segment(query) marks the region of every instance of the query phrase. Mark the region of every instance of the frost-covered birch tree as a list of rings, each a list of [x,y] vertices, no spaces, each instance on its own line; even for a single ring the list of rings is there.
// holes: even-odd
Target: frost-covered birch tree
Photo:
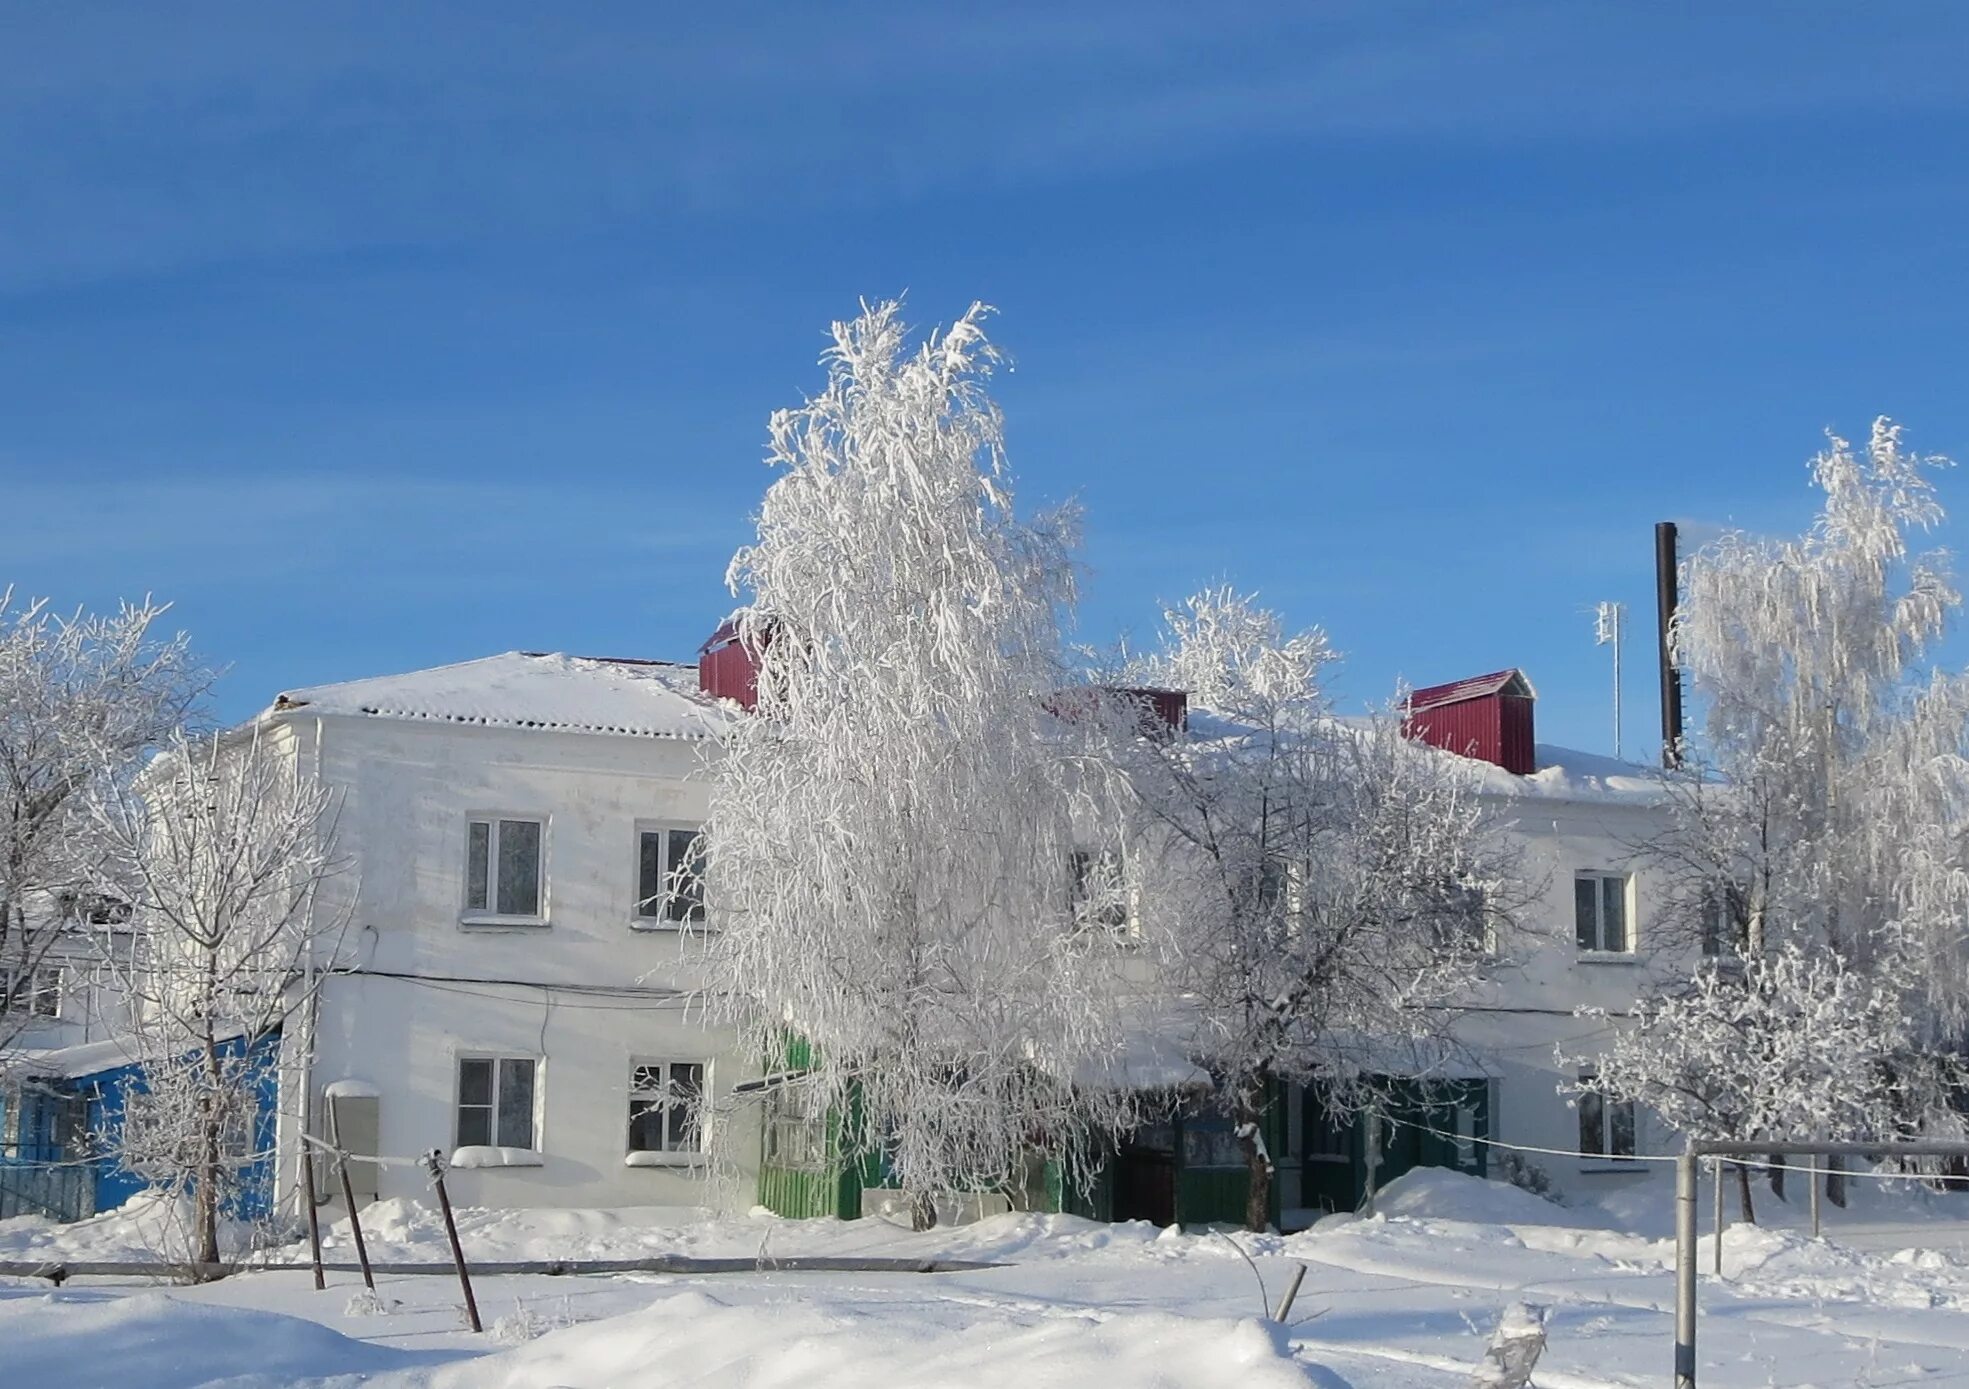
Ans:
[[[0,590],[0,1054],[25,1022],[34,974],[74,925],[64,907],[86,883],[97,851],[86,806],[91,788],[103,783],[127,784],[145,756],[186,719],[210,684],[210,676],[193,658],[185,635],[161,636],[156,629],[167,608],[150,602],[123,605],[116,613],[57,615],[45,601],[22,603]]]
[[[883,303],[834,328],[823,391],[771,420],[769,463],[780,470],[758,514],[758,537],[732,560],[730,584],[750,600],[739,615],[740,638],[758,662],[758,707],[731,732],[721,755],[709,826],[709,893],[724,990],[764,1056],[801,1043],[807,1104],[841,1115],[845,1161],[879,1157],[923,1224],[943,1192],[1014,1188],[1035,1145],[1069,1157],[1126,1116],[1127,1096],[1085,1080],[1103,1070],[1117,1043],[1106,976],[1112,947],[1076,928],[1071,887],[1076,815],[1086,820],[1103,789],[1099,759],[1077,756],[1077,728],[1046,712],[1059,680],[1059,619],[1074,597],[1071,513],[1022,518],[1014,511],[998,411],[985,390],[997,354],[985,336],[981,305],[913,347],[896,303]]]
[[[1422,1077],[1443,1059],[1454,1009],[1491,964],[1494,939],[1516,899],[1512,860],[1491,828],[1471,770],[1454,757],[1409,742],[1391,717],[1344,723],[1333,718],[1321,677],[1334,657],[1321,631],[1288,635],[1276,616],[1226,588],[1201,593],[1168,614],[1163,648],[1130,668],[1133,679],[1188,690],[1194,705],[1187,737],[1135,740],[1134,772],[1145,826],[1137,852],[1144,928],[1164,962],[1166,980],[1193,1021],[1192,1050],[1211,1070],[1228,1105],[1250,1177],[1247,1219],[1253,1230],[1267,1225],[1274,1162],[1263,1139],[1263,1120],[1276,1081],[1318,1081],[1337,1110],[1372,1103],[1373,1077],[1395,1070]]]
[[[1969,1015],[1969,964],[1963,928],[1969,907],[1969,676],[1937,667],[1933,655],[1960,600],[1944,554],[1915,554],[1913,538],[1944,518],[1931,476],[1947,460],[1910,453],[1897,426],[1881,418],[1862,450],[1835,436],[1811,464],[1823,509],[1805,535],[1780,540],[1730,533],[1686,560],[1673,642],[1704,717],[1687,750],[1688,771],[1668,778],[1673,824],[1643,850],[1664,867],[1672,896],[1665,914],[1711,954],[1742,957],[1744,968],[1703,974],[1651,1008],[1620,1066],[1621,1085],[1636,1099],[1681,1087],[1688,1047],[1716,1037],[1702,1064],[1719,1095],[1760,1096],[1812,1137],[1823,1124],[1828,1076],[1849,1087],[1835,1110],[1879,1114],[1890,1090],[1902,1132],[1954,1121],[1942,1088],[1921,1079],[1933,1068],[1913,1056],[1958,1052]],[[1851,1065],[1832,1050],[1810,1096],[1784,1096],[1789,1078],[1762,1044],[1725,1045],[1730,1035],[1788,1019],[1823,1030],[1824,1043],[1852,1049]],[[1827,988],[1842,1000],[1863,989],[1874,1024],[1894,1016],[1887,1049],[1861,1047],[1817,1002]],[[1675,1021],[1668,1027],[1647,1021],[1664,1009]]]
[[[190,1198],[189,1257],[194,1266],[218,1261],[220,1222],[248,1171],[264,1158],[261,1093],[283,1023],[303,1005],[332,960],[346,916],[318,900],[321,884],[347,867],[334,848],[335,798],[286,751],[268,747],[256,729],[243,737],[200,739],[177,735],[147,770],[135,794],[96,797],[92,813],[102,851],[96,882],[129,902],[139,950],[117,967],[133,1013],[125,1048],[139,1064],[139,1078],[126,1087],[122,1123],[104,1137],[124,1165],[173,1197]]]

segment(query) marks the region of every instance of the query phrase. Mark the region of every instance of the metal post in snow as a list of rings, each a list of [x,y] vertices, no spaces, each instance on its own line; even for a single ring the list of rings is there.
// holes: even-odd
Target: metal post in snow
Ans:
[[[1824,1158],[1828,1167],[1836,1166],[1848,1156],[1876,1160],[1888,1155],[1946,1157],[1969,1160],[1969,1142],[1949,1141],[1814,1143],[1759,1142],[1754,1144],[1693,1140],[1677,1161],[1676,1198],[1676,1338],[1675,1389],[1695,1389],[1696,1261],[1698,1240],[1696,1206],[1699,1190],[1698,1157],[1718,1158],[1719,1200],[1722,1157],[1779,1156]]]
[[[483,1329],[457,1231],[453,1212],[444,1181],[444,1164],[441,1150],[433,1149],[424,1158],[437,1194],[448,1239],[464,1299],[470,1329],[477,1334]]]
[[[303,1193],[306,1204],[314,1283],[316,1290],[325,1289],[325,1279],[321,1249],[319,1225],[317,1192],[314,1180],[313,1153],[302,1143]]]
[[[1676,1159],[1676,1244],[1677,1248],[1675,1326],[1675,1389],[1696,1389],[1695,1345],[1698,1172],[1696,1155],[1689,1150]]]
[[[1822,1174],[1816,1170],[1821,1164],[1815,1156],[1810,1159],[1807,1176],[1809,1193],[1809,1202],[1813,1239],[1821,1238],[1821,1184]]]
[[[1723,1188],[1725,1163],[1719,1159],[1715,1164],[1714,1205],[1714,1274],[1719,1277],[1723,1274],[1723,1235],[1725,1224],[1725,1208]]]
[[[1273,1319],[1280,1324],[1285,1323],[1307,1271],[1307,1265],[1302,1262],[1297,1262],[1293,1273],[1279,1303]]]
[[[334,1147],[340,1184],[365,1286],[371,1292],[375,1292],[375,1285],[366,1249],[348,1170],[347,1154],[341,1144],[335,1096],[328,1099],[328,1114],[331,1143]]]

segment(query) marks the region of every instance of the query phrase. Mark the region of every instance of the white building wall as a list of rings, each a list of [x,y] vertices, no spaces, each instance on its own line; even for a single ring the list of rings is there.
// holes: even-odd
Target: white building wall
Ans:
[[[1577,1156],[1580,1135],[1577,1111],[1560,1090],[1579,1075],[1580,1067],[1559,1062],[1558,1055],[1592,1057],[1638,1001],[1663,981],[1687,974],[1693,962],[1692,945],[1664,912],[1668,880],[1638,849],[1665,825],[1666,808],[1641,794],[1566,799],[1529,794],[1501,802],[1530,898],[1519,911],[1518,929],[1499,940],[1500,970],[1472,1001],[1473,1008],[1458,1024],[1457,1033],[1492,1077],[1492,1138],[1507,1143],[1556,1151],[1526,1155],[1562,1189],[1584,1194],[1632,1180],[1648,1165]],[[1584,869],[1632,874],[1628,925],[1635,947],[1625,955],[1582,953],[1575,938],[1574,876]],[[1637,1151],[1665,1152],[1673,1138],[1645,1113],[1637,1115]],[[1607,1010],[1606,1019],[1576,1017],[1581,1007]]]
[[[708,1062],[718,1149],[736,1158],[735,1191],[756,1186],[757,1118],[751,1106],[729,1102],[731,1085],[757,1072],[756,1060],[732,1053],[732,1035],[705,1022],[703,1005],[669,994],[701,985],[700,941],[632,925],[639,824],[699,825],[707,812],[708,786],[695,743],[671,739],[541,731],[348,716],[312,717],[305,710],[281,717],[295,737],[295,753],[343,795],[337,839],[360,873],[324,895],[325,911],[355,896],[335,976],[321,989],[308,1098],[311,1130],[324,1133],[323,1089],[340,1080],[374,1088],[380,1113],[377,1146],[386,1157],[455,1149],[458,1059],[464,1055],[535,1058],[535,1165],[454,1171],[447,1182],[460,1203],[508,1206],[706,1205],[718,1200],[705,1163],[626,1167],[629,1070],[638,1059]],[[467,821],[476,813],[544,819],[543,925],[471,926],[463,918]],[[420,1171],[388,1166],[376,1181],[379,1196],[425,1197],[428,1179]],[[282,1171],[290,1183],[299,1172],[290,1138]]]
[[[731,1086],[758,1073],[757,1059],[733,1052],[733,1038],[681,995],[705,983],[696,940],[632,926],[638,825],[698,825],[708,810],[709,777],[696,742],[337,715],[317,718],[304,709],[279,718],[296,756],[343,793],[339,842],[358,864],[354,903],[338,975],[322,988],[307,1101],[312,1131],[321,1132],[323,1087],[350,1080],[378,1093],[378,1150],[395,1157],[455,1147],[458,1059],[469,1055],[535,1058],[537,1165],[453,1171],[450,1185],[459,1202],[506,1206],[749,1205],[756,1189],[757,1106],[732,1101]],[[1554,1053],[1590,1054],[1657,978],[1686,973],[1691,948],[1663,929],[1664,881],[1637,853],[1666,812],[1642,794],[1559,796],[1531,790],[1499,798],[1530,894],[1500,946],[1501,968],[1476,994],[1458,1032],[1492,1079],[1492,1138],[1556,1152],[1531,1158],[1564,1190],[1600,1189],[1629,1180],[1639,1167],[1577,1157],[1578,1115],[1560,1088],[1577,1073]],[[629,1074],[638,1060],[700,1060],[709,1063],[717,1151],[735,1160],[717,1185],[705,1165],[625,1166]],[[466,826],[475,813],[545,820],[544,925],[494,927],[462,923]],[[1574,943],[1573,877],[1582,868],[1632,873],[1630,954],[1583,956]],[[423,1198],[428,1188],[422,1172],[393,1166],[378,1177],[378,1195]],[[1661,1151],[1670,1139],[1641,1115],[1639,1148]],[[291,1133],[283,1140],[285,1180],[299,1173]],[[1573,1016],[1581,1005],[1608,1009],[1608,1022]]]

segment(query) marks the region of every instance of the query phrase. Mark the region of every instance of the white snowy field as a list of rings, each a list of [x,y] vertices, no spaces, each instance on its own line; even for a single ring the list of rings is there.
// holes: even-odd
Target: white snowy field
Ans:
[[[257,1272],[194,1288],[82,1279],[53,1292],[43,1283],[0,1280],[0,1357],[5,1382],[45,1389],[181,1389],[330,1383],[420,1389],[673,1386],[1054,1386],[1435,1389],[1464,1385],[1503,1309],[1520,1300],[1550,1307],[1550,1344],[1533,1383],[1552,1389],[1665,1384],[1671,1364],[1672,1258],[1665,1184],[1656,1173],[1595,1208],[1562,1209],[1514,1189],[1442,1172],[1416,1172],[1385,1192],[1377,1218],[1334,1217],[1295,1237],[1173,1233],[1052,1216],[1016,1216],[919,1236],[885,1223],[708,1217],[678,1226],[678,1211],[462,1213],[468,1257],[495,1259],[688,1255],[897,1254],[1003,1261],[1001,1269],[937,1275],[755,1272],[734,1275],[480,1278],[476,1287],[488,1334],[464,1331],[457,1284],[444,1276],[383,1276],[380,1307],[365,1304],[357,1276],[337,1273],[320,1293],[305,1272]],[[1726,1276],[1701,1285],[1701,1383],[1725,1387],[1969,1385],[1969,1197],[1868,1189],[1851,1212],[1834,1212],[1828,1241],[1814,1242],[1795,1228],[1803,1214],[1758,1191],[1773,1225],[1725,1235]],[[0,1258],[110,1258],[130,1253],[143,1209],[65,1228],[30,1219],[0,1223]],[[435,1261],[445,1253],[436,1217],[420,1208],[390,1202],[372,1209],[372,1258]],[[1262,1317],[1257,1275],[1275,1300],[1296,1260],[1309,1270],[1289,1327]],[[335,1231],[333,1256],[350,1257],[345,1230]]]

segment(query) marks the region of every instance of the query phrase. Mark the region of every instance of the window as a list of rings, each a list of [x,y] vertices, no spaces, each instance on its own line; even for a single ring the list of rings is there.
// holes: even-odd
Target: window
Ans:
[[[1202,1117],[1185,1121],[1182,1127],[1183,1165],[1187,1168],[1241,1168],[1247,1165],[1242,1146],[1230,1121],[1224,1118]]]
[[[1439,913],[1433,923],[1437,944],[1447,950],[1459,949],[1486,952],[1493,948],[1485,889],[1481,885],[1451,879],[1443,884]]]
[[[458,1146],[494,1146],[527,1150],[534,1149],[535,1092],[537,1065],[533,1058],[474,1058],[459,1060],[456,1141]]]
[[[1712,883],[1705,886],[1700,905],[1701,952],[1706,957],[1739,957],[1744,952],[1748,936],[1748,903],[1742,890],[1732,883]]]
[[[704,869],[705,839],[699,829],[668,827],[644,829],[638,832],[638,881],[633,915],[638,922],[666,926],[700,924],[705,920]]]
[[[1636,1113],[1633,1101],[1614,1100],[1592,1091],[1582,1091],[1576,1099],[1579,1124],[1579,1150],[1582,1157],[1617,1160],[1632,1159],[1636,1150]],[[1592,1073],[1582,1073],[1579,1078],[1583,1083],[1593,1078]]]
[[[7,978],[6,1011],[29,1014],[33,1018],[60,1019],[64,984],[64,971],[59,964],[42,964],[25,971],[16,972]]]
[[[1629,928],[1630,878],[1627,874],[1591,871],[1575,874],[1575,913],[1577,946],[1581,952],[1630,953],[1633,949],[1633,937]]]
[[[101,926],[127,924],[132,917],[132,907],[130,903],[102,893],[70,891],[59,894],[58,905],[64,919],[80,925]]]
[[[1127,930],[1129,923],[1129,905],[1120,856],[1110,852],[1074,850],[1070,858],[1072,903],[1075,925],[1081,929],[1098,928],[1118,937]]]
[[[1352,1161],[1355,1121],[1351,1114],[1335,1116],[1322,1101],[1308,1095],[1304,1116],[1304,1134],[1305,1160],[1309,1162],[1346,1163]]]
[[[628,1152],[635,1153],[700,1154],[703,1148],[700,1114],[706,1066],[701,1062],[646,1062],[632,1066],[628,1111]]]
[[[465,906],[466,915],[540,919],[541,913],[543,822],[535,819],[487,818],[473,818],[468,823]]]

